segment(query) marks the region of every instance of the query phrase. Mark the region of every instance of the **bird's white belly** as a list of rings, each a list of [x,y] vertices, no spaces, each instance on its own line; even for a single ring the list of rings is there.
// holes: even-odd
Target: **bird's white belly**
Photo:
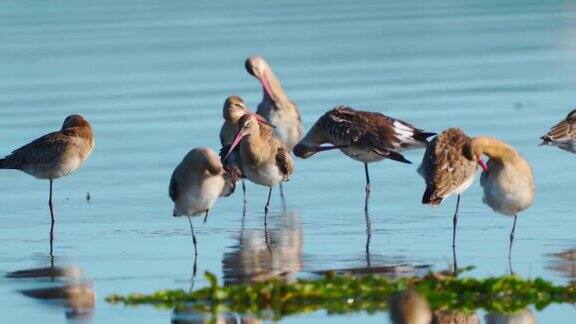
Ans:
[[[469,177],[469,178],[458,187],[454,190],[453,194],[458,195],[462,194],[465,191],[470,187],[474,180],[475,176],[475,173],[474,176]]]
[[[367,150],[359,149],[351,147],[346,147],[346,148],[339,149],[345,154],[351,158],[355,160],[360,161],[366,163],[374,162],[383,160],[384,158],[383,156],[374,152]]]
[[[203,181],[202,184],[195,184],[190,186],[175,203],[174,210],[174,216],[180,216],[184,215],[193,216],[204,212],[210,210],[220,195],[225,181],[220,177],[212,177]]]
[[[281,173],[280,170],[276,164],[269,164],[271,165],[262,166],[258,168],[249,167],[243,167],[243,170],[247,178],[251,181],[257,184],[264,186],[273,187],[284,181],[284,174]]]
[[[42,179],[56,179],[70,174],[80,167],[83,161],[78,157],[72,157],[70,158],[66,158],[59,161],[54,161],[53,163],[35,166],[29,169],[23,170],[25,172],[37,178]]]
[[[482,185],[484,188],[484,196],[483,201],[495,211],[505,215],[513,216],[526,209],[531,205],[533,196],[531,183],[527,183],[524,178],[510,174],[505,174],[505,170],[500,172],[491,172],[487,174],[483,173]]]

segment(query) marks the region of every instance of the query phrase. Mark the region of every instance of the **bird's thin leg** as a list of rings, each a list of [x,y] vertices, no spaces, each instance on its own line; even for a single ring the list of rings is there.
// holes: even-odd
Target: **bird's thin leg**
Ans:
[[[366,186],[365,188],[366,192],[365,203],[365,212],[368,212],[369,201],[371,190],[369,173],[368,168],[368,164],[366,163],[364,163],[366,179]]]
[[[457,198],[456,210],[455,211],[453,218],[453,236],[452,245],[453,249],[455,247],[456,233],[458,217],[459,206],[460,204],[461,195],[459,194]]]
[[[272,187],[270,187],[268,197],[267,202],[265,206],[265,225],[267,225],[267,217],[269,209],[270,199],[271,199]]]
[[[370,251],[371,233],[371,224],[369,214],[366,210],[365,214],[366,230],[366,238],[367,236],[365,250],[366,257],[366,261],[367,269],[371,267]]]
[[[281,183],[280,186],[280,193],[283,206],[283,209],[286,209],[285,197],[283,187],[283,183]]]
[[[198,254],[197,251],[197,242],[194,231],[192,221],[190,216],[188,216],[190,226],[191,230],[192,238],[194,246],[194,251],[196,256]]]
[[[514,215],[514,220],[513,227],[510,234],[509,252],[509,255],[508,257],[510,260],[511,256],[511,252],[514,238],[516,223],[517,219],[517,215]]]
[[[265,241],[267,248],[268,251],[271,255],[272,253],[271,244],[269,234],[267,228],[267,224],[265,224],[264,229]]]
[[[205,216],[203,222],[205,224],[207,223],[208,213],[209,215],[209,210],[206,210],[205,212]]]
[[[54,266],[54,224],[55,226],[54,222],[51,223],[50,234],[50,253],[51,267],[53,270]],[[52,279],[53,280],[54,280],[53,276]]]
[[[194,286],[195,278],[197,274],[197,254],[195,254],[194,259],[193,268],[193,272],[191,280],[191,284],[190,286],[189,293],[192,293]]]
[[[243,194],[243,209],[244,213],[246,212],[247,202],[247,197],[245,181],[242,179],[241,179]]]
[[[454,245],[452,246],[453,256],[453,271],[454,275],[457,275],[458,273],[458,267],[456,251],[456,246]]]
[[[51,217],[52,225],[55,221],[54,209],[53,200],[53,181],[52,179],[48,180],[50,181],[49,200],[49,206],[51,214]]]

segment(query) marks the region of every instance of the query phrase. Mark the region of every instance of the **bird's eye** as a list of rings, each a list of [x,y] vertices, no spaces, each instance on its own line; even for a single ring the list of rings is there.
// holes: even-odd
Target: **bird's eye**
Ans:
[[[249,128],[251,125],[250,121],[249,123],[248,121],[245,126],[247,128]]]

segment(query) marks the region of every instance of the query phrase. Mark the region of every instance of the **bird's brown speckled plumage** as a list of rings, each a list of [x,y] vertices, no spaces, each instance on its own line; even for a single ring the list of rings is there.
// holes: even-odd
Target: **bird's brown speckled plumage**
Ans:
[[[428,204],[435,206],[441,203],[443,199],[454,193],[459,194],[467,188],[472,182],[475,176],[477,165],[476,161],[470,161],[464,156],[462,151],[464,146],[470,139],[462,130],[455,128],[451,128],[446,130],[434,138],[428,145],[420,167],[418,171],[424,178],[427,187],[422,199],[422,204]]]
[[[79,115],[72,115],[67,117],[62,126],[61,130],[47,134],[13,151],[11,154],[0,160],[0,168],[5,169],[17,169],[42,179],[55,179],[66,175],[74,171],[88,158],[92,151],[95,143],[92,131],[90,124]]]
[[[320,123],[325,130],[335,139],[336,144],[346,144],[353,147],[368,148],[372,150],[381,151],[390,150],[399,151],[410,148],[415,145],[422,147],[427,143],[426,139],[429,134],[408,123],[398,120],[376,112],[358,111],[349,107],[339,106],[324,115],[321,119]],[[394,123],[399,123],[405,126],[414,132],[412,137],[413,141],[403,141],[395,131],[395,127]]]
[[[252,124],[258,127],[258,131],[247,136],[240,145],[240,152],[242,163],[246,168],[256,168],[271,164],[275,164],[284,175],[286,180],[294,172],[294,167],[290,152],[287,148],[273,133],[273,129],[269,126],[258,123]],[[245,124],[247,120],[252,116],[241,117],[240,125]]]
[[[568,114],[564,120],[552,127],[548,133],[540,138],[543,142],[539,145],[547,145],[556,146],[564,150],[568,151],[572,153],[576,153],[576,108]]]
[[[265,208],[265,223],[266,225],[268,211],[272,188],[287,180],[294,171],[294,166],[290,152],[286,147],[273,133],[272,127],[266,124],[259,122],[257,115],[251,114],[246,114],[239,119],[238,126],[239,130],[225,157],[225,160],[229,158],[234,149],[239,147],[239,159],[243,174],[252,182],[260,185],[269,187],[268,199]]]
[[[387,158],[402,162],[409,163],[399,152],[406,150],[426,147],[427,138],[435,134],[426,132],[406,122],[386,116],[380,113],[355,110],[345,106],[337,106],[323,115],[315,124],[294,150],[297,156],[307,157],[306,151],[325,143],[330,143],[336,145],[343,145],[347,146],[341,149],[345,154],[356,160],[368,163]]]

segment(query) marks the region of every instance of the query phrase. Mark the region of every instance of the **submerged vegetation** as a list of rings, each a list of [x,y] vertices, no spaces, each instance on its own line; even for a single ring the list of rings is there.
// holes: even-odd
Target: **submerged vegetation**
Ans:
[[[180,290],[161,290],[149,295],[131,294],[126,296],[112,295],[105,299],[111,303],[122,303],[126,305],[151,304],[162,307],[178,307],[184,304],[193,306],[197,311],[214,313],[229,312],[279,318],[293,314],[324,310],[331,314],[340,314],[364,311],[370,313],[387,310],[390,297],[407,289],[414,289],[427,299],[432,309],[441,309],[465,312],[472,312],[480,308],[493,313],[513,313],[531,305],[540,310],[553,303],[576,303],[576,284],[557,286],[550,282],[539,278],[532,280],[523,279],[516,276],[493,277],[482,279],[469,278],[433,273],[423,277],[393,278],[372,275],[368,276],[349,276],[330,273],[320,279],[312,280],[300,280],[290,283],[277,279],[249,284],[221,286],[213,274],[205,273],[211,286],[191,292]]]

